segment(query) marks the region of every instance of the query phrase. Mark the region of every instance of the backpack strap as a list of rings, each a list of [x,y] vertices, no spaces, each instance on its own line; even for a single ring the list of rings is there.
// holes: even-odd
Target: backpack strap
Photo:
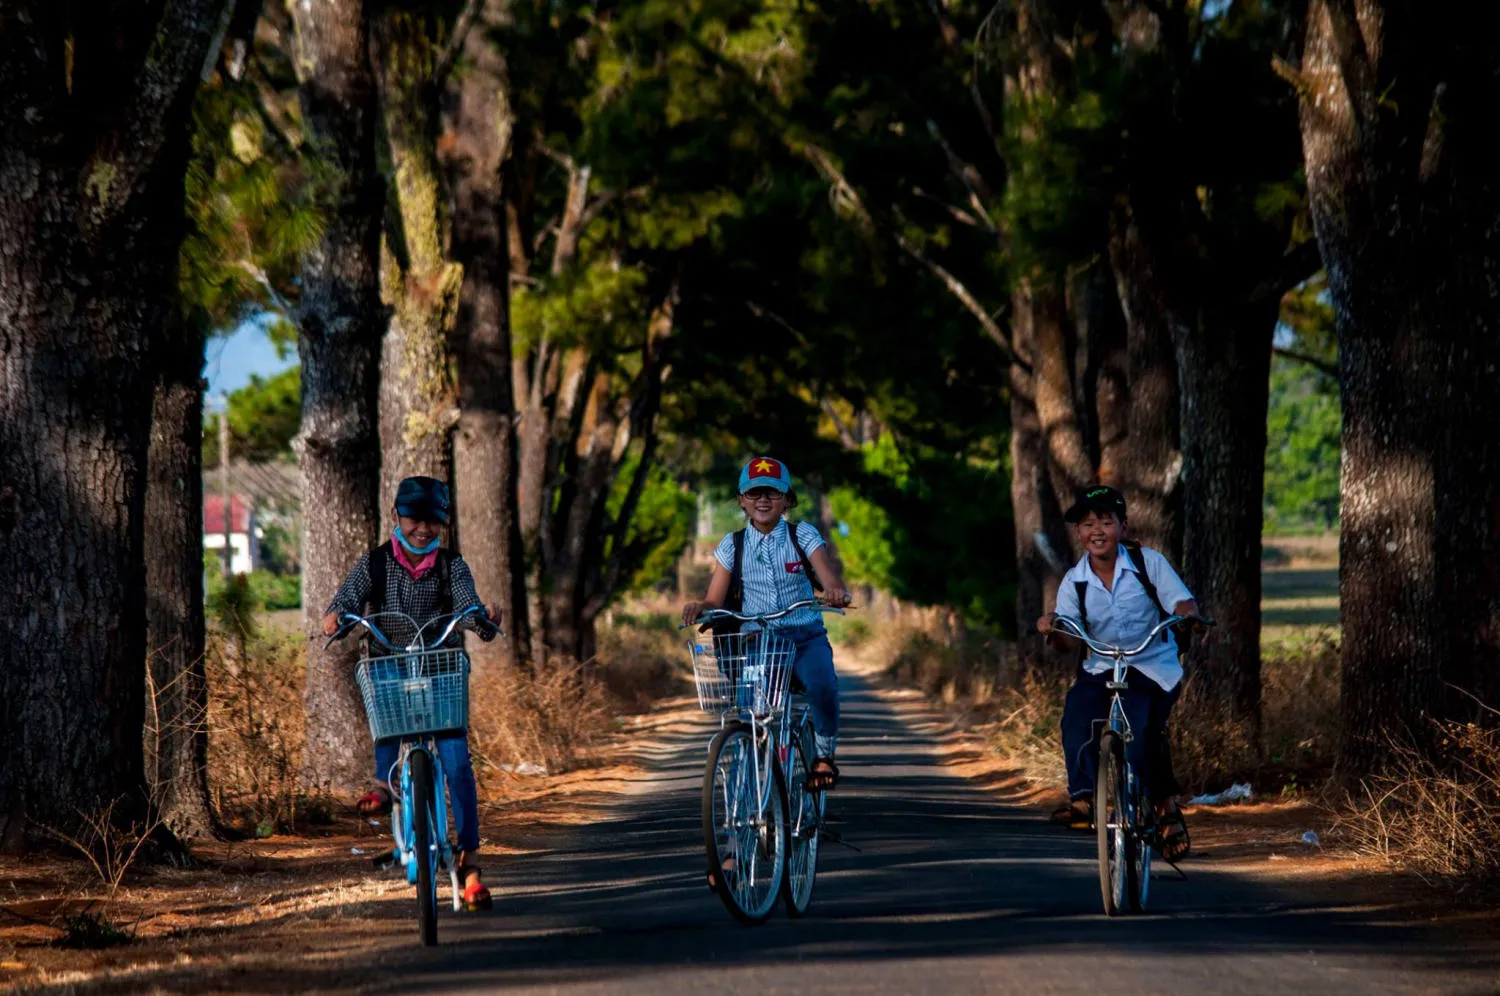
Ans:
[[[1149,576],[1145,564],[1141,546],[1134,543],[1127,543],[1123,545],[1140,582],[1146,593],[1159,614],[1159,621],[1166,619],[1170,614],[1165,610],[1155,585]],[[1163,643],[1168,641],[1168,634],[1164,631],[1161,635]]]
[[[389,567],[393,559],[389,542],[377,545],[369,551],[367,567],[371,583],[367,601],[367,614],[374,614],[384,611]]]
[[[788,521],[788,527],[792,544],[802,566],[804,574],[810,582],[815,592],[822,592],[824,588],[819,579],[816,572],[806,554],[798,537],[798,523]]]
[[[435,567],[438,585],[437,602],[435,615],[439,616],[451,614],[454,610],[451,578],[454,553],[446,548],[439,548]]]
[[[1085,633],[1088,633],[1088,626],[1086,600],[1086,595],[1088,587],[1087,581],[1075,581],[1074,583],[1079,609],[1079,621]]]

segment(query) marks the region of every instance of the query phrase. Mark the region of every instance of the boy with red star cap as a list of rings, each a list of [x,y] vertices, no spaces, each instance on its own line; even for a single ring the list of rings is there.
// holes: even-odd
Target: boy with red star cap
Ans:
[[[822,589],[821,601],[830,606],[846,607],[851,599],[829,556],[825,542],[815,526],[806,522],[792,524],[784,518],[785,511],[797,505],[790,474],[782,460],[758,456],[747,463],[741,470],[736,496],[747,519],[747,528],[724,536],[716,552],[716,562],[705,600],[686,603],[682,616],[685,625],[692,625],[706,610],[723,607],[736,580],[740,583],[743,614],[751,615],[775,612],[792,603],[814,597],[815,586]],[[769,624],[780,635],[789,638],[797,648],[793,672],[806,689],[813,719],[816,757],[808,780],[809,789],[826,790],[836,786],[839,770],[834,762],[839,718],[838,688],[830,645],[820,612],[804,608]]]

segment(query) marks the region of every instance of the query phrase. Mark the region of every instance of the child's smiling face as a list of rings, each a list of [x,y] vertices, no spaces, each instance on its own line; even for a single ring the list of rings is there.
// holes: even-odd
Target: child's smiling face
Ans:
[[[398,522],[402,533],[410,544],[416,547],[423,547],[439,536],[442,528],[441,523],[431,520],[410,518],[398,515]]]
[[[1107,559],[1111,558],[1118,547],[1124,532],[1124,523],[1108,512],[1090,511],[1075,527],[1075,534],[1079,543],[1091,556]]]
[[[739,496],[740,506],[753,523],[764,530],[775,526],[780,519],[786,507],[786,497],[784,493],[768,487],[756,487]]]

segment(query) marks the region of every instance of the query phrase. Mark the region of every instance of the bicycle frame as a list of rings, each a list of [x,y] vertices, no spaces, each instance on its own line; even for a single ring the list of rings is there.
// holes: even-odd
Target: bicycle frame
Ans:
[[[795,704],[790,689],[793,678],[794,657],[786,666],[783,679],[788,685],[781,693],[782,707],[775,716],[761,716],[752,708],[742,708],[720,712],[720,729],[733,720],[750,726],[756,748],[752,755],[755,796],[759,813],[763,812],[768,804],[773,781],[770,775],[773,763],[780,764],[784,781],[790,784],[792,748],[789,730],[801,729],[811,705],[803,700],[796,722],[791,722]],[[729,618],[759,626],[758,632],[775,635],[769,623],[804,608],[816,608],[820,611],[843,614],[841,609],[824,605],[816,599],[804,599],[774,613],[751,616],[720,609],[709,610],[695,621],[694,625],[719,619]],[[730,811],[731,800],[726,799],[726,811]]]
[[[391,816],[391,827],[394,840],[393,857],[403,867],[408,884],[417,884],[420,856],[415,854],[414,820],[426,816],[414,812],[411,756],[418,750],[427,755],[433,777],[433,811],[431,842],[434,853],[425,858],[433,863],[431,881],[436,882],[438,867],[447,868],[452,889],[452,907],[455,912],[462,910],[462,898],[453,848],[449,841],[449,809],[445,791],[446,775],[433,732],[401,736],[399,758],[386,773],[385,784],[397,786]],[[424,637],[428,629],[445,617],[438,617],[419,627],[409,615],[397,612],[377,613],[367,618],[346,612],[341,618],[339,631],[327,641],[329,645],[358,627],[363,627],[375,641],[396,655],[406,653],[421,655],[443,646],[463,619],[476,613],[482,613],[482,606],[475,605],[462,612],[452,614],[442,632],[430,644]],[[416,635],[405,648],[397,647],[373,621],[382,616],[395,616],[405,621]],[[481,614],[484,625],[490,621]]]

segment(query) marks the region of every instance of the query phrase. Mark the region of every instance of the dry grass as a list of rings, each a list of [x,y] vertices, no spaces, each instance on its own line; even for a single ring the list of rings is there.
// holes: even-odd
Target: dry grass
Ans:
[[[302,793],[299,783],[304,744],[304,716],[305,640],[301,635],[273,632],[251,637],[241,646],[235,639],[211,638],[206,665],[209,693],[209,781],[216,809],[225,823],[258,836],[294,831],[300,822],[322,823],[327,819],[328,801]]]
[[[1500,727],[1447,722],[1437,724],[1437,742],[1433,757],[1399,745],[1392,747],[1393,761],[1386,773],[1366,781],[1362,798],[1353,800],[1336,829],[1360,850],[1380,856],[1401,867],[1444,878],[1462,889],[1493,889],[1500,886]]]

